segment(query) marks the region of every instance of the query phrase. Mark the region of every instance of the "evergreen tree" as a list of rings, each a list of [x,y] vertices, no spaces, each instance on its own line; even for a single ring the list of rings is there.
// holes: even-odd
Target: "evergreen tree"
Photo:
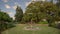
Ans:
[[[21,21],[23,16],[23,12],[21,8],[22,7],[17,6],[16,11],[15,19],[18,23],[19,22]]]

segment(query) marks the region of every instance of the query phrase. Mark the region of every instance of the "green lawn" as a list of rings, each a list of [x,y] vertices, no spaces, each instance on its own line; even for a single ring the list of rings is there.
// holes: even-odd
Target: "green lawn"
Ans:
[[[41,29],[39,30],[24,30],[23,28],[29,25],[23,24],[17,24],[16,27],[9,29],[1,33],[4,34],[60,34],[60,30],[55,28],[49,27],[46,25],[37,25],[34,27],[39,27]]]

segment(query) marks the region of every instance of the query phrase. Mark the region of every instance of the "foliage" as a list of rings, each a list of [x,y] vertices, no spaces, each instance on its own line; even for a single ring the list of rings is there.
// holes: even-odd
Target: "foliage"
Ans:
[[[1,34],[1,30],[2,31],[10,27],[6,27],[8,26],[13,27],[11,26],[12,24],[9,25],[8,23],[14,21],[12,19],[7,13],[0,11],[0,33]]]
[[[10,21],[12,21],[12,17],[11,19],[8,14],[3,12],[0,12],[0,21],[12,22]]]
[[[17,6],[16,10],[15,19],[18,23],[19,22],[21,21],[23,16],[23,12],[21,8],[22,7]]]
[[[47,20],[49,25],[52,25],[50,24],[54,22],[52,21],[56,21],[58,14],[59,11],[57,6],[55,6],[57,5],[50,2],[42,2],[42,3],[38,1],[36,2],[32,1],[34,2],[30,2],[32,3],[28,5],[26,9],[26,11],[23,18],[24,21],[28,21],[28,22],[32,20],[33,21],[37,23],[38,22],[43,19],[46,19]]]

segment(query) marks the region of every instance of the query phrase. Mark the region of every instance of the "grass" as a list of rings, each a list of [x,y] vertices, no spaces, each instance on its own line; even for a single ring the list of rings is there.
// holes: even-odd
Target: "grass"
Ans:
[[[49,27],[46,25],[37,24],[37,25],[33,27],[39,27],[41,29],[39,30],[33,30],[35,31],[31,30],[24,30],[23,28],[29,25],[23,24],[17,24],[16,27],[12,28],[2,32],[2,34],[60,34],[60,30],[55,28]]]

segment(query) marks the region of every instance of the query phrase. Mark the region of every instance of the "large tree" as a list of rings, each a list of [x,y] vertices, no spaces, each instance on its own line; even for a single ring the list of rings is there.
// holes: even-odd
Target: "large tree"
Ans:
[[[21,21],[23,16],[23,12],[21,8],[22,7],[17,6],[16,10],[15,19],[18,23],[19,22]]]
[[[1,34],[2,31],[8,27],[6,26],[10,26],[8,25],[7,24],[12,21],[12,19],[7,13],[3,12],[0,10],[0,34]]]
[[[30,2],[32,3],[28,5],[26,9],[26,11],[24,15],[25,15],[25,18],[23,18],[27,20],[25,21],[31,21],[32,20],[37,22],[41,20],[42,19],[47,19],[47,20],[50,26],[52,22],[54,19],[55,21],[55,18],[57,15],[58,10],[57,12],[58,9],[56,5],[50,2],[44,2],[42,3],[38,1],[36,2]],[[32,16],[32,17],[31,18],[31,16]],[[26,19],[26,17],[27,17],[27,18]],[[52,20],[52,19],[53,19],[53,20]]]

